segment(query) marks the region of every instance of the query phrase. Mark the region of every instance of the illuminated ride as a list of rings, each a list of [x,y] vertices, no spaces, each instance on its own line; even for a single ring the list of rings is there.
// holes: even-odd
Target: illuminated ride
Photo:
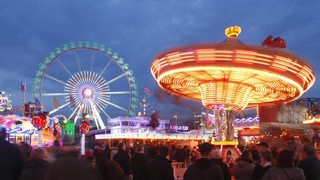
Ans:
[[[129,69],[129,65],[125,63],[123,58],[109,48],[105,48],[105,46],[96,43],[84,42],[79,41],[78,43],[72,42],[68,44],[64,44],[62,48],[56,48],[55,52],[51,52],[49,56],[44,58],[44,62],[40,64],[39,70],[37,70],[33,88],[35,98],[39,99],[45,111],[48,111],[50,117],[59,114],[66,115],[68,120],[73,119],[75,124],[84,120],[89,122],[90,126],[95,126],[99,129],[104,129],[107,124],[107,120],[119,116],[134,116],[138,101],[138,93],[136,81],[133,75],[133,71]]]
[[[243,109],[248,106],[263,105],[270,105],[290,102],[297,99],[313,85],[315,81],[315,76],[310,66],[300,57],[284,49],[286,45],[285,41],[278,37],[272,41],[272,37],[267,38],[262,45],[266,47],[245,44],[238,40],[238,36],[241,32],[241,28],[237,26],[233,26],[226,29],[225,33],[228,37],[225,41],[218,43],[191,45],[172,49],[157,56],[154,60],[151,67],[151,72],[160,87],[166,91],[180,97],[203,102],[202,103],[205,107],[214,111],[216,120],[216,134],[220,136],[222,128],[220,127],[222,123],[226,123],[227,134],[225,132],[225,139],[217,139],[222,140],[233,141],[234,111]]]
[[[11,110],[12,108],[12,104],[11,95],[4,92],[0,92],[0,113],[4,112],[6,110]]]

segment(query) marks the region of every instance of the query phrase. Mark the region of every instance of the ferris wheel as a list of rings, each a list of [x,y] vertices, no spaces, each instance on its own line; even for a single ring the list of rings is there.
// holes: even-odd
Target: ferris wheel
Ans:
[[[49,111],[49,115],[63,114],[76,123],[82,120],[87,120],[100,129],[105,129],[108,119],[120,116],[134,116],[138,105],[138,89],[135,78],[133,75],[133,71],[129,69],[129,65],[124,62],[124,58],[121,57],[111,49],[97,43],[83,42],[72,42],[68,44],[64,44],[62,48],[56,48],[54,52],[50,52],[49,56],[44,58],[44,60],[39,66],[34,79],[33,92],[34,97],[39,99],[45,111]]]

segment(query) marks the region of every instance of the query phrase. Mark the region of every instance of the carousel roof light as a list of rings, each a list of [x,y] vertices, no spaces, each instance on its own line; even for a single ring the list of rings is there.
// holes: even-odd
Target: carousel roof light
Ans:
[[[314,84],[315,80],[315,76],[310,66],[300,57],[282,48],[270,48],[275,46],[264,47],[255,45],[248,45],[241,42],[237,38],[241,31],[241,28],[237,26],[226,28],[225,33],[228,37],[223,43],[216,43],[192,45],[175,48],[161,54],[154,59],[151,68],[151,72],[160,87],[169,93],[192,100],[201,101],[205,107],[212,109],[218,105],[224,105],[228,107],[244,109],[247,106],[259,105],[267,105],[290,102],[298,98]],[[283,43],[279,47],[283,47],[284,40],[275,38]]]

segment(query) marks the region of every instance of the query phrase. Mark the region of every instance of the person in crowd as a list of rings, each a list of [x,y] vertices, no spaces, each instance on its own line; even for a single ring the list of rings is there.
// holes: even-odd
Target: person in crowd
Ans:
[[[108,159],[106,158],[101,158],[103,159],[99,159],[96,164],[96,169],[102,180],[127,180],[127,177],[124,172],[120,165],[116,162]]]
[[[171,145],[171,147],[169,153],[169,159],[172,161],[176,161],[177,159],[177,148],[175,144]]]
[[[266,172],[271,166],[272,168],[272,161],[273,159],[272,152],[268,151],[264,151],[266,152],[262,152],[261,156],[261,160],[259,164],[256,164],[255,169],[254,167],[253,173],[251,179],[252,180],[260,180],[260,179]]]
[[[252,156],[250,151],[243,151],[241,157],[236,160],[235,175],[236,179],[239,180],[248,180],[251,178],[253,171],[255,167],[254,160],[253,162]]]
[[[24,142],[20,142],[18,147],[19,147],[20,152],[24,160],[24,162],[26,162],[30,159],[32,148],[28,143]]]
[[[226,163],[222,162],[222,160],[221,153],[219,149],[214,149],[216,150],[213,150],[212,154],[212,158],[211,160],[213,163],[221,168],[224,178],[224,180],[231,180],[231,175],[228,167]]]
[[[6,129],[1,127],[0,128],[0,175],[1,179],[6,180],[18,180],[19,177],[22,171],[24,161],[22,156],[18,148],[14,145],[6,141]]]
[[[255,163],[259,163],[260,159],[260,156],[258,150],[257,151],[256,146],[252,146],[248,149],[250,149],[252,156],[253,160]]]
[[[19,180],[43,180],[45,177],[46,172],[49,165],[49,162],[45,160],[47,158],[45,149],[41,148],[37,148],[31,151],[31,159],[26,162],[23,170]]]
[[[200,154],[197,148],[197,146],[194,146],[191,152],[191,161],[192,163],[199,159],[200,159]]]
[[[317,157],[316,154],[316,153],[312,146],[306,146],[302,148],[301,160],[299,163],[298,167],[302,169],[303,169],[306,179],[311,180],[320,180],[319,171],[320,173],[320,162]]]
[[[44,179],[45,180],[68,180],[72,179],[79,180],[100,180],[100,178],[96,170],[88,163],[76,157],[70,156],[67,156],[59,158],[57,160],[49,165],[46,175]]]
[[[280,151],[278,155],[277,162],[276,166],[274,166],[268,169],[264,176],[260,179],[263,180],[305,180],[306,178],[302,169],[297,167],[294,167],[293,164],[294,152],[290,150],[286,149],[285,149],[281,151]]]
[[[122,168],[123,169],[125,174],[128,176],[130,176],[131,172],[130,158],[127,151],[126,150],[126,144],[124,143],[119,143],[118,146],[118,151],[113,158],[113,160],[117,162]]]
[[[178,145],[178,148],[176,150],[176,158],[177,162],[184,162],[185,160],[184,150],[181,145]]]
[[[166,146],[160,146],[158,149],[158,156],[154,159],[150,161],[148,169],[149,175],[149,179],[156,180],[174,180],[173,167],[171,166],[171,162],[167,157],[169,154],[169,148]]]
[[[118,149],[118,141],[113,141],[112,143],[112,147],[110,149],[110,160],[114,160],[113,159],[115,155],[116,153],[117,155]]]
[[[110,155],[111,151],[109,145],[110,144],[105,144],[105,147],[103,149],[103,153],[105,158],[110,160]]]
[[[256,149],[258,152],[261,157],[262,152],[269,151],[269,147],[268,143],[264,142],[259,142],[261,143],[256,144]]]
[[[195,163],[189,166],[186,171],[183,178],[185,180],[223,180],[224,178],[221,168],[216,165],[210,160],[211,158],[211,153],[214,148],[213,144],[207,143],[202,143],[199,147],[200,155],[201,153],[201,158],[195,161]]]
[[[147,173],[148,161],[146,156],[144,153],[144,146],[141,144],[137,144],[135,148],[136,148],[135,152],[132,156],[132,170],[133,180],[147,180],[148,178],[148,171]]]

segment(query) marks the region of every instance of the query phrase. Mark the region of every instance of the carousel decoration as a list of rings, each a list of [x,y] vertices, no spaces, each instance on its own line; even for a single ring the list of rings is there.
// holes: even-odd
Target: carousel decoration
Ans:
[[[37,134],[38,132],[38,147],[41,147],[42,145],[42,141],[43,129],[47,127],[48,121],[48,117],[46,116],[38,115],[40,116],[36,116],[32,117],[31,123],[38,129]]]
[[[44,129],[46,126],[47,128],[48,120],[46,116],[34,116],[31,121],[31,122],[36,128],[40,129]]]
[[[12,104],[11,95],[8,94],[4,92],[0,92],[0,113],[4,112],[6,110],[11,110],[12,108]]]
[[[271,35],[263,42],[261,46],[245,44],[238,40],[238,36],[242,29],[238,26],[226,28],[225,33],[228,38],[224,41],[220,43],[211,43],[185,46],[171,49],[157,56],[154,60],[151,66],[151,72],[160,87],[166,91],[177,96],[201,102],[206,108],[214,111],[217,141],[228,141],[233,142],[234,138],[234,127],[235,111],[243,109],[248,106],[265,105],[271,105],[291,102],[302,96],[315,82],[315,74],[309,65],[300,57],[284,49],[287,43],[279,37],[273,39]]]

